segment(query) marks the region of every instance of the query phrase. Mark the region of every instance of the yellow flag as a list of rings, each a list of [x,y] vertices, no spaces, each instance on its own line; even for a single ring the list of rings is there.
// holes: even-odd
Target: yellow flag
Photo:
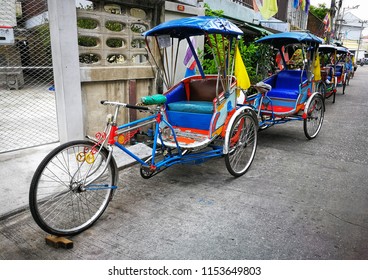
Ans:
[[[238,47],[238,45],[235,50],[235,68],[234,73],[237,80],[237,87],[241,88],[242,89],[248,89],[250,86],[250,80],[241,56]]]
[[[315,81],[317,81],[321,80],[321,74],[320,63],[319,54],[317,53],[314,64],[314,77]]]
[[[268,19],[275,15],[278,11],[278,9],[277,0],[264,0],[263,2],[263,6],[259,9],[261,14],[264,19]]]
[[[302,10],[305,10],[306,0],[302,0],[301,6]]]

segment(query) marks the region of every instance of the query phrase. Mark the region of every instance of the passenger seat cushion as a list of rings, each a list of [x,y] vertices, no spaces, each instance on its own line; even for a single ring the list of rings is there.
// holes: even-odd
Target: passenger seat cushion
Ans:
[[[196,113],[209,114],[213,114],[214,110],[212,102],[204,101],[180,101],[176,102],[167,104],[169,110],[172,111],[185,112]]]
[[[291,99],[297,99],[299,94],[299,91],[297,90],[284,89],[280,89],[276,88],[278,89],[273,89],[267,93],[267,96],[270,97],[284,98]]]
[[[343,67],[343,65],[336,65],[336,71],[335,75],[338,77],[342,75]]]
[[[299,88],[299,86],[301,83],[302,80],[303,82],[307,80],[306,73],[307,72],[303,71],[302,79],[301,76],[301,71],[291,71],[286,70],[284,71],[280,71],[277,76],[276,84],[276,88],[292,89],[294,90]]]
[[[283,70],[278,73],[275,78],[274,86],[267,94],[268,97],[284,98],[291,99],[297,99],[299,94],[299,85],[307,79],[305,70],[301,78],[302,71],[292,70]]]

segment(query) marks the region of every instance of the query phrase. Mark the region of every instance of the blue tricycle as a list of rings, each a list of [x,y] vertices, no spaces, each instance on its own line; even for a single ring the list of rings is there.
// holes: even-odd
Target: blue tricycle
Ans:
[[[255,156],[257,144],[258,126],[257,115],[252,105],[248,105],[238,101],[237,80],[234,75],[234,50],[238,43],[238,39],[243,33],[239,28],[227,20],[219,18],[202,16],[175,20],[160,24],[144,34],[147,48],[153,54],[151,60],[156,66],[166,88],[165,93],[143,97],[137,105],[108,100],[101,101],[101,105],[113,107],[113,112],[107,116],[107,124],[104,130],[85,140],[80,140],[64,143],[49,153],[36,170],[31,183],[29,198],[31,212],[35,221],[45,231],[56,236],[71,236],[82,232],[93,225],[104,212],[118,186],[118,170],[113,154],[113,148],[119,148],[139,163],[141,176],[147,179],[171,166],[179,164],[198,164],[210,159],[222,157],[229,172],[237,178],[247,172]],[[191,38],[198,36],[207,41],[212,50],[212,54],[217,64],[218,73],[214,75],[205,75]],[[150,157],[142,159],[132,151],[132,138],[145,129],[153,129],[152,152]],[[187,45],[198,69],[199,75],[189,76],[176,82],[177,62],[180,53],[184,52]],[[120,125],[118,116],[121,109],[138,110],[147,116]]]
[[[314,78],[314,69],[316,56],[321,39],[310,33],[306,32],[285,32],[266,36],[256,41],[257,43],[268,44],[281,55],[282,69],[253,86],[258,92],[247,97],[246,103],[254,108],[257,113],[259,124],[261,130],[268,128],[276,124],[280,124],[296,120],[303,121],[304,134],[308,139],[312,139],[316,137],[320,130],[324,119],[324,100],[322,94],[318,91],[317,84]]]

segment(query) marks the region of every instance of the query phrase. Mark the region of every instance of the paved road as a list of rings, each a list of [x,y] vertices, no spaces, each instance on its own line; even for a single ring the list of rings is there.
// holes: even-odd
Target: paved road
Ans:
[[[325,120],[321,131],[317,138],[311,141],[305,139],[301,121],[274,127],[260,133],[256,158],[250,170],[245,176],[235,179],[227,172],[223,159],[212,160],[202,165],[173,167],[148,180],[140,179],[138,166],[134,166],[120,172],[119,190],[103,216],[90,230],[72,238],[75,248],[68,250],[51,248],[45,244],[44,238],[46,234],[40,230],[26,211],[0,221],[0,259],[224,259],[311,259],[315,260],[326,259],[368,259],[368,193],[367,189],[368,175],[368,109],[368,93],[365,86],[368,78],[368,66],[359,67],[344,96],[339,89],[335,104],[327,100]]]

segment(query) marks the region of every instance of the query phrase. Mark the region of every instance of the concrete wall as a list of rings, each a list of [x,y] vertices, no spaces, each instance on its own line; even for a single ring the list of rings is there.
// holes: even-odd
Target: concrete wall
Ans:
[[[80,63],[82,90],[85,110],[84,119],[87,134],[92,135],[104,127],[106,114],[112,109],[101,105],[100,100],[111,100],[134,104],[143,96],[162,92],[162,86],[157,74],[157,70],[153,60],[143,46],[138,48],[132,47],[132,40],[137,39],[143,39],[142,34],[133,32],[131,26],[136,23],[143,24],[148,30],[160,22],[182,17],[193,16],[204,14],[204,10],[181,2],[174,3],[169,1],[163,1],[154,6],[148,2],[144,3],[130,2],[119,1],[112,4],[119,6],[122,14],[112,14],[107,12],[103,3],[95,2],[96,6],[95,10],[78,10],[78,18],[91,18],[97,21],[97,28],[90,30],[78,29],[78,36],[88,36],[97,38],[98,45],[90,47],[79,46],[79,54],[93,54],[99,57],[98,61],[90,64]],[[135,110],[122,109],[120,116],[120,121],[125,122],[133,120],[142,115]],[[124,28],[119,32],[114,32],[105,28],[107,21],[114,21],[124,23]],[[106,45],[107,38],[119,38],[125,42],[121,48],[112,48]],[[124,56],[122,63],[109,63],[105,60],[110,53]],[[185,68],[182,64],[178,65],[177,80],[181,80],[184,75]],[[138,64],[134,59],[135,55],[143,55],[148,59]],[[152,49],[157,61],[158,50]],[[185,54],[185,43],[184,48],[180,52],[180,56]],[[178,5],[184,6],[184,10],[178,9]],[[180,62],[184,59],[179,57]]]
[[[108,106],[104,106],[100,104],[99,100],[107,100],[118,101],[127,103],[131,103],[133,98],[135,98],[132,93],[135,86],[136,90],[137,96],[142,96],[152,94],[154,86],[152,79],[143,79],[139,80],[118,80],[106,82],[107,81],[87,82],[82,83],[82,88],[85,106],[86,110],[85,119],[87,133],[92,136],[97,132],[101,131],[104,127],[106,123],[106,115],[109,113],[114,113],[112,107]],[[144,115],[135,110],[130,111],[126,109],[121,109],[119,121],[120,122],[126,121],[132,117],[128,113],[137,113],[136,118]]]
[[[204,0],[204,2],[208,4],[212,10],[223,10],[225,15],[228,17],[239,20],[240,21],[244,21],[252,23],[256,20],[262,20],[262,18],[259,12],[256,12],[248,7],[241,5],[230,0]]]
[[[16,18],[16,2],[13,0],[2,0],[0,3],[1,4],[0,13],[0,26],[10,26],[14,27],[17,25]]]

